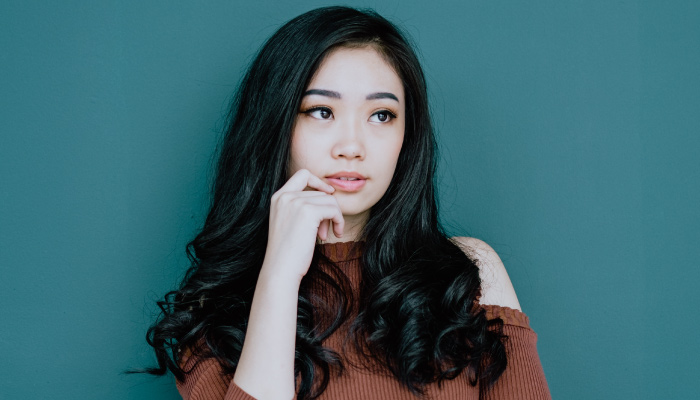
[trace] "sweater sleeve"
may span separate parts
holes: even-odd
[[[536,347],[537,335],[530,327],[528,317],[520,311],[505,307],[489,305],[483,305],[488,319],[501,318],[504,322],[503,331],[508,337],[505,344],[508,357],[508,364],[506,370],[491,388],[483,391],[480,396],[480,400],[552,400]]]
[[[219,363],[215,359],[209,358],[200,360],[195,356],[185,356],[183,359],[183,369],[186,371],[191,370],[185,377],[183,382],[177,381],[176,386],[183,400],[256,400],[251,396],[235,384],[232,376],[224,374]]]

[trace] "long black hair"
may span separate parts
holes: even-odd
[[[436,146],[427,100],[426,82],[418,59],[406,37],[397,27],[373,11],[339,7],[314,9],[289,21],[267,40],[250,66],[234,98],[220,150],[210,209],[202,230],[186,247],[192,264],[178,290],[168,293],[159,304],[163,314],[147,333],[148,343],[155,349],[158,365],[147,372],[163,375],[169,370],[180,380],[185,379],[180,350],[185,349],[201,358],[214,357],[226,373],[234,373],[240,356],[256,282],[265,255],[271,196],[286,182],[292,132],[304,92],[324,57],[338,47],[372,46],[393,67],[403,82],[406,104],[404,142],[389,189],[373,208],[359,239],[364,241],[360,293],[348,293],[348,283],[336,267],[327,273],[315,267],[322,261],[329,262],[317,246],[311,267],[300,288],[295,361],[299,398],[315,398],[324,390],[334,370],[342,372],[343,364],[338,354],[322,346],[322,342],[349,317],[349,303],[360,304],[351,328],[359,354],[390,372],[413,393],[421,393],[427,384],[454,378],[464,372],[472,384],[487,387],[497,379],[507,366],[501,320],[489,320],[477,305],[481,282],[476,264],[447,237],[439,222],[435,188]],[[315,281],[327,284],[339,299],[325,329],[318,329],[318,303],[312,303],[308,289]]]

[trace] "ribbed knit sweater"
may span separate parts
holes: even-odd
[[[490,305],[482,305],[489,319],[500,317],[504,321],[503,332],[509,338],[505,341],[508,363],[507,368],[492,388],[481,392],[478,386],[472,386],[464,373],[453,380],[444,381],[440,387],[436,384],[428,386],[422,399],[439,400],[530,400],[551,399],[548,387],[536,348],[537,334],[529,327],[529,319],[524,313],[510,308]],[[359,399],[368,400],[419,399],[390,375],[373,373],[346,362],[346,368],[342,376],[332,376],[327,388],[321,395],[320,399],[349,400]],[[192,369],[183,382],[178,382],[177,387],[184,400],[255,400],[245,392],[233,382],[231,375],[224,375],[218,362],[213,359],[198,360],[195,356],[183,360],[185,370]],[[354,242],[321,244],[321,251],[339,266],[348,277],[355,291],[359,287],[361,246]],[[340,352],[349,360],[356,360],[357,354],[349,354],[353,346],[343,346],[347,333],[347,323],[331,335],[323,345]]]

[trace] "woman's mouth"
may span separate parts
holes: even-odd
[[[328,183],[333,186],[337,189],[347,192],[354,192],[358,191],[365,185],[366,181],[365,177],[357,173],[352,172],[350,173],[340,173],[332,175],[327,177]]]

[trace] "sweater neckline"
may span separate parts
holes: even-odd
[[[340,242],[319,244],[320,252],[334,262],[341,262],[355,260],[361,257],[365,242],[363,241],[351,241],[347,242]]]

